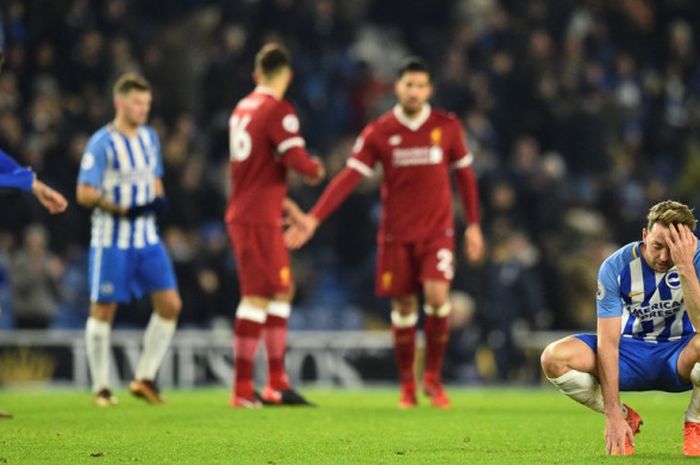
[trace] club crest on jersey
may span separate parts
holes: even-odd
[[[679,273],[676,271],[671,271],[666,274],[665,279],[666,284],[667,284],[670,289],[677,289],[681,287],[681,283]]]
[[[442,132],[441,128],[436,128],[431,131],[430,136],[432,145],[440,145],[441,142]]]
[[[388,141],[389,145],[394,146],[396,146],[400,144],[402,139],[401,140],[401,136],[397,134],[396,134],[392,136],[388,139]]]
[[[88,152],[84,156],[80,166],[82,170],[86,171],[91,169],[95,164],[95,158],[93,154]]]
[[[600,281],[598,281],[597,286],[596,299],[599,300],[599,301],[604,299],[605,295],[605,289],[603,285]]]
[[[299,131],[300,124],[297,116],[292,114],[287,114],[282,120],[282,125],[285,130],[290,133],[295,133]]]

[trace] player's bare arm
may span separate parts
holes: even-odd
[[[68,203],[64,196],[41,181],[37,179],[35,179],[32,185],[32,191],[37,199],[51,214],[55,214],[63,212],[67,208]]]
[[[325,168],[321,160],[317,157],[310,157],[317,165],[317,171],[315,175],[311,176],[304,176],[303,181],[308,185],[314,186],[319,184],[325,178],[326,174]]]
[[[77,203],[87,208],[99,208],[107,212],[124,216],[128,210],[104,198],[99,190],[90,185],[84,184],[78,184],[76,194]]]
[[[671,224],[667,230],[663,229],[662,234],[669,249],[672,261],[676,266],[680,275],[681,284],[689,318],[696,328],[700,328],[700,282],[697,276],[693,261],[697,246],[697,238],[687,226],[682,224]]]
[[[484,249],[485,249],[483,236],[480,224],[474,223],[467,226],[465,230],[465,255],[471,263],[476,263],[480,261],[484,254]]]
[[[633,433],[622,414],[619,396],[619,350],[621,318],[616,316],[611,318],[598,318],[598,350],[597,359],[599,377],[604,403],[604,410],[606,421],[605,430],[606,452],[610,455],[620,455],[624,453],[625,445],[625,436],[627,435],[633,443],[634,439]]]
[[[319,224],[319,220],[312,214],[302,214],[302,216],[298,218],[284,234],[284,240],[286,247],[292,250],[296,250],[300,248],[312,238]]]
[[[305,214],[298,205],[298,204],[288,197],[283,199],[282,204],[282,210],[285,217],[285,223],[291,226],[298,226],[303,228],[303,223],[305,220]]]
[[[161,178],[156,178],[154,182],[154,188],[155,196],[158,197],[164,197],[165,195],[164,185]]]

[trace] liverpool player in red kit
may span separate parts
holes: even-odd
[[[298,248],[309,239],[317,227],[349,194],[364,176],[372,176],[375,164],[380,163],[383,170],[381,193],[383,210],[378,238],[378,254],[376,280],[376,294],[392,298],[391,322],[402,392],[399,405],[402,409],[417,406],[414,368],[416,323],[418,319],[418,292],[422,291],[424,296],[426,356],[423,388],[435,407],[448,408],[450,404],[441,383],[441,369],[448,337],[447,317],[450,312],[449,290],[454,271],[454,233],[450,171],[455,174],[468,225],[465,232],[466,254],[471,261],[480,260],[484,248],[479,218],[477,181],[470,167],[473,158],[466,146],[461,124],[454,116],[431,108],[428,103],[432,90],[429,70],[422,60],[412,57],[401,68],[395,89],[399,104],[366,127],[358,138],[345,168],[332,181],[316,204],[302,222],[288,231],[285,240],[290,249]]]
[[[299,131],[299,120],[293,106],[283,98],[292,78],[290,57],[284,48],[275,44],[267,44],[256,55],[254,77],[257,88],[237,104],[229,120],[232,169],[232,189],[225,217],[238,268],[242,299],[237,309],[234,333],[235,383],[230,405],[237,407],[258,407],[262,404],[309,404],[290,387],[284,364],[288,320],[293,289],[288,252],[283,242],[283,212],[293,219],[302,214],[293,202],[285,198],[287,190],[286,178],[288,167],[302,174],[310,185],[321,181],[325,174],[322,164],[306,152],[304,140]],[[260,394],[256,393],[253,384],[253,364],[258,342],[263,333],[269,365],[268,384]]]

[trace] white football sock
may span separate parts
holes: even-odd
[[[593,375],[575,370],[570,371],[556,378],[546,378],[553,384],[558,387],[560,391],[574,400],[597,412],[604,413],[604,404],[599,382]]]
[[[161,317],[154,311],[144,334],[144,347],[136,370],[135,377],[138,380],[146,380],[155,381],[155,377],[158,369],[168,349],[176,327],[176,320],[168,320]]]
[[[102,389],[109,389],[110,337],[111,327],[110,323],[101,321],[93,317],[89,317],[87,321],[85,335],[86,350],[89,367],[92,379],[92,388],[95,393]]]
[[[700,423],[700,363],[696,363],[692,369],[690,378],[694,386],[692,391],[690,403],[685,415],[685,421],[697,423]]]

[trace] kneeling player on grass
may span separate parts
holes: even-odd
[[[685,414],[684,437],[684,455],[700,457],[700,339],[694,330],[700,323],[700,253],[694,232],[697,222],[688,206],[678,202],[664,201],[653,206],[648,213],[648,223],[642,234],[643,241],[626,245],[607,258],[600,268],[597,297],[598,327],[597,334],[577,334],[552,343],[544,351],[541,359],[544,373],[565,395],[606,416],[605,437],[607,454],[628,455],[634,453],[634,435],[639,433],[642,418],[627,405],[620,403],[619,392],[654,390],[673,392],[692,390],[690,404]]]

